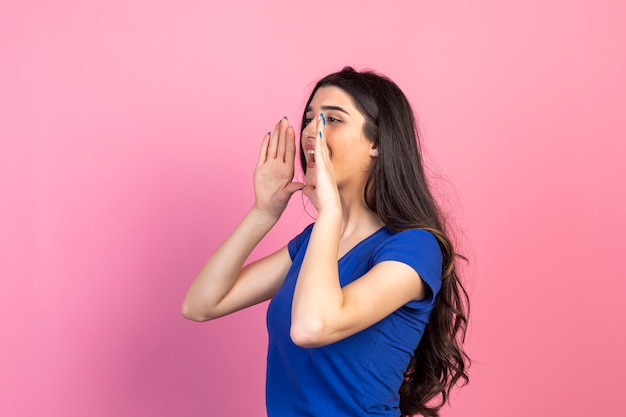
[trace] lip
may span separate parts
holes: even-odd
[[[315,167],[315,150],[310,148],[305,148],[305,153],[307,164],[307,168],[311,168]]]
[[[310,142],[308,142],[303,146],[303,150],[305,155],[305,157],[307,164],[307,168],[314,168],[315,166],[315,144]]]

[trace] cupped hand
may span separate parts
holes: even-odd
[[[255,208],[278,219],[285,209],[292,193],[303,188],[304,184],[292,181],[294,174],[294,165],[296,152],[294,127],[289,126],[287,118],[283,118],[277,123],[273,132],[268,132],[263,139],[258,161],[254,173]]]
[[[307,185],[304,187],[303,192],[312,202],[318,212],[318,217],[324,210],[334,210],[341,209],[340,199],[334,170],[331,159],[330,152],[326,139],[325,132],[325,127],[326,123],[323,113],[317,117],[316,124],[317,133],[315,145],[315,186]]]

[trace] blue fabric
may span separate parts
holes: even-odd
[[[317,348],[301,348],[290,340],[291,311],[294,289],[313,226],[311,225],[289,243],[288,247],[293,263],[282,286],[269,304],[267,315],[269,339],[266,386],[267,417],[288,417],[299,416],[324,417],[347,416],[377,416],[396,417],[400,415],[398,390],[411,357],[422,336],[441,284],[442,256],[438,243],[432,234],[422,230],[409,230],[395,233],[384,227],[359,243],[338,261],[339,277],[342,287],[357,279],[378,263],[391,260],[404,263],[415,269],[428,287],[428,294],[423,300],[412,301],[369,328],[335,343]]]

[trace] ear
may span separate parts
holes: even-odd
[[[370,150],[370,156],[376,158],[374,157],[378,157],[379,153],[378,148],[373,144]]]

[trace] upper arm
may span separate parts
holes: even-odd
[[[342,288],[343,298],[343,303],[337,312],[325,320],[324,327],[315,340],[306,342],[307,347],[323,346],[341,340],[369,327],[381,320],[411,301],[422,299],[426,296],[429,290],[428,286],[411,266],[397,261],[385,261],[377,264],[364,275]]]
[[[271,299],[281,286],[288,271],[291,266],[292,262],[287,246],[284,247],[270,255],[244,266],[240,271],[232,287],[215,308],[214,315],[214,319],[259,303]]]
[[[297,315],[297,322],[292,323],[292,337],[296,343],[304,347],[322,346],[345,338],[373,325],[407,304],[411,307],[418,307],[414,301],[420,300],[419,304],[426,308],[432,307],[441,285],[442,253],[437,239],[428,231],[417,229],[411,229],[397,233],[377,246],[371,254],[365,254],[352,269],[346,268],[343,272],[348,283],[340,288],[333,289],[328,287],[327,291],[333,296],[326,299],[322,296],[307,313]],[[355,279],[351,278],[350,273],[361,274]],[[374,265],[367,271],[367,265]]]

